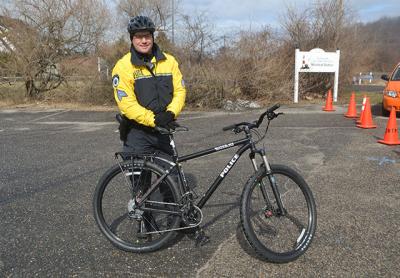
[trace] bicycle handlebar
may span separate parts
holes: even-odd
[[[259,119],[254,122],[255,123],[242,122],[224,127],[223,128],[222,130],[225,131],[239,128],[241,126],[247,126],[251,129],[254,128],[258,128],[262,123],[266,115],[268,119],[271,120],[279,115],[279,114],[280,113],[276,114],[273,112],[280,107],[280,104],[276,104],[266,110],[265,112],[260,115]]]
[[[155,130],[162,134],[166,135],[170,135],[176,132],[185,131],[189,131],[189,129],[187,127],[178,125],[180,126],[176,126],[175,129],[169,129],[158,126],[155,126],[154,129]]]
[[[233,124],[222,128],[224,129],[221,130],[226,131],[231,130],[239,126],[244,125],[250,125],[250,123],[246,122],[240,122],[242,123]]]
[[[263,121],[265,116],[271,114],[277,109],[280,107],[280,104],[275,104],[275,105],[267,109],[267,111],[260,115],[260,116],[256,124],[257,129],[260,126]]]
[[[259,119],[255,121],[252,123],[246,122],[242,122],[223,127],[223,131],[231,130],[235,130],[236,134],[244,130],[239,127],[243,126],[247,126],[250,129],[254,128],[258,128],[262,123],[266,115],[269,121],[276,117],[280,114],[284,114],[283,113],[279,113],[277,114],[273,112],[280,107],[280,104],[275,104],[260,115]],[[169,130],[165,128],[157,126],[154,129],[160,133],[163,134],[173,134],[174,132],[181,131],[188,131],[188,128],[177,124],[176,128],[173,130]]]

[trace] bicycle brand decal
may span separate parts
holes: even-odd
[[[239,156],[240,155],[236,154],[235,155],[228,164],[222,172],[221,171],[220,177],[223,178],[224,178],[224,177],[230,170],[236,162],[238,160]]]
[[[234,143],[228,143],[230,144],[226,144],[213,148],[218,151],[219,150],[221,150],[234,146]]]

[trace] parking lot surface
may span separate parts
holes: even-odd
[[[280,108],[285,114],[272,122],[264,143],[271,163],[288,165],[301,173],[313,191],[316,200],[318,217],[317,232],[310,249],[296,261],[285,264],[273,264],[260,260],[248,246],[241,232],[238,207],[243,186],[253,171],[245,154],[235,166],[204,208],[203,228],[212,241],[203,247],[195,247],[193,240],[182,233],[169,248],[147,254],[134,254],[121,251],[112,246],[100,232],[95,223],[92,211],[92,197],[96,184],[103,173],[114,164],[114,153],[121,149],[113,112],[89,112],[62,110],[14,109],[0,110],[0,277],[60,276],[79,277],[347,277],[394,277],[400,274],[400,146],[388,146],[376,143],[384,135],[387,118],[374,115],[374,121],[379,127],[375,129],[360,129],[355,127],[354,120],[343,117],[345,107],[338,107],[334,113],[322,112],[319,106],[293,106]],[[189,132],[177,134],[175,138],[180,154],[186,154],[235,140],[239,136],[221,130],[224,126],[237,122],[255,120],[262,111],[254,110],[240,113],[212,112],[184,112],[179,122],[189,128]],[[230,159],[235,150],[231,149],[185,163],[184,170],[196,177],[195,190],[201,195]]]

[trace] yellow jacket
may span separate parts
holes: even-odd
[[[161,52],[157,45],[154,43],[153,52],[154,56],[151,61],[153,65],[153,69],[154,77],[141,58],[137,56],[136,52],[132,50],[121,58],[116,64],[112,71],[114,92],[114,96],[120,111],[124,115],[128,118],[140,124],[151,127],[155,127],[154,118],[155,114],[166,111],[172,111],[176,118],[183,108],[185,103],[186,91],[183,79],[176,60],[173,56],[166,53]]]

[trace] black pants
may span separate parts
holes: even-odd
[[[140,155],[143,154],[155,154],[155,155],[166,159],[172,161],[173,150],[170,144],[170,139],[168,135],[164,135],[146,128],[145,129],[133,127],[129,132],[126,140],[123,145],[123,152],[129,152]],[[157,201],[169,202],[173,201],[169,188],[162,183],[161,183],[159,188],[162,199]],[[147,190],[151,182],[151,172],[146,173],[142,173],[141,178],[143,193]],[[149,223],[154,221],[153,215],[146,211],[143,216],[147,220],[144,221],[147,231],[154,230],[154,226]],[[171,166],[169,164],[161,161],[156,162],[165,169],[167,169]],[[172,175],[177,182],[177,175],[173,170]]]
[[[128,134],[127,139],[123,145],[123,152],[130,152],[138,155],[145,154],[153,154],[168,160],[172,161],[173,150],[170,144],[170,139],[168,135],[161,134],[158,132],[154,132],[148,128],[132,127]],[[161,161],[156,162],[165,169],[167,169],[171,166],[169,164]],[[172,174],[177,182],[177,175],[176,171],[173,171]]]
[[[126,142],[125,140],[123,147],[123,150],[127,152],[132,152],[138,154],[153,154],[153,153],[171,160],[173,152],[170,144],[170,140],[168,135],[164,135],[157,132],[153,132],[149,129],[150,130],[134,127],[129,131]]]

